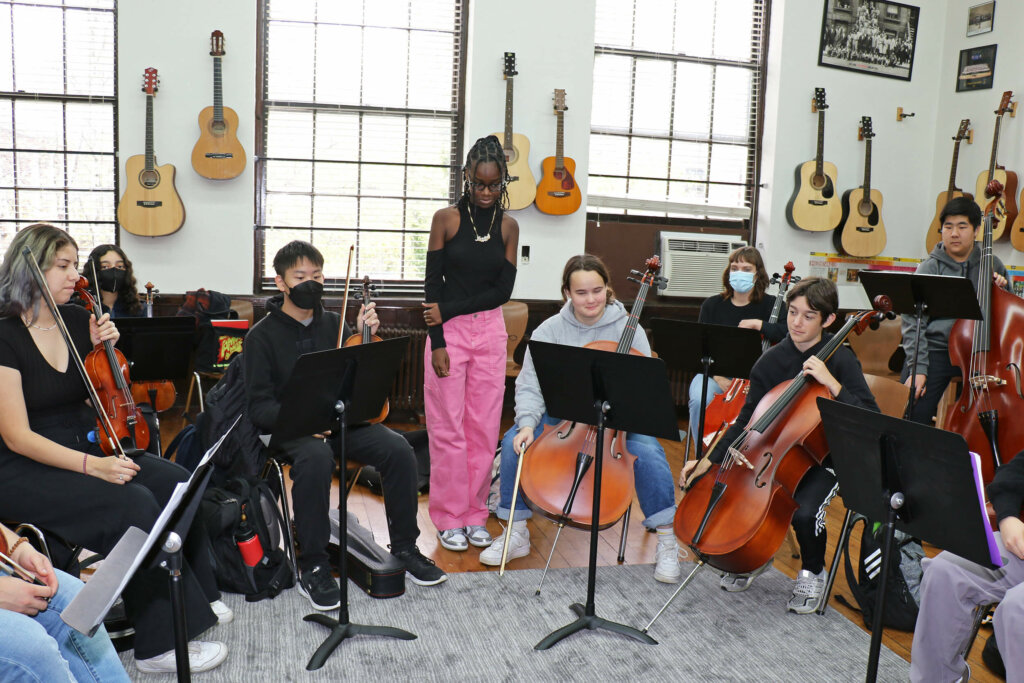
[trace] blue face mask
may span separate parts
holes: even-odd
[[[739,293],[745,293],[751,290],[754,284],[754,273],[739,271],[731,271],[729,277],[729,283],[733,290]]]

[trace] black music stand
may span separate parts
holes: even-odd
[[[873,302],[876,296],[885,295],[891,300],[893,313],[915,316],[916,336],[920,340],[922,319],[926,315],[931,318],[952,318],[980,320],[982,315],[972,283],[963,277],[884,271],[862,270],[858,276],[869,298]],[[909,419],[916,401],[916,376],[917,356],[915,352],[910,374],[911,385],[904,417]]]
[[[755,330],[730,326],[657,318],[650,321],[658,354],[673,369],[689,373],[703,373],[700,418],[696,433],[693,433],[695,425],[690,425],[689,429],[693,434],[697,460],[703,458],[706,398],[709,381],[714,367],[714,374],[734,378],[748,379],[753,366],[762,353],[762,334]]]
[[[271,448],[293,439],[338,429],[338,436],[332,440],[342,477],[346,468],[345,442],[348,424],[365,422],[379,416],[407,347],[409,337],[399,337],[378,342],[305,354],[299,357],[281,395],[281,406],[269,444]],[[407,640],[418,638],[415,634],[393,627],[354,624],[349,619],[347,561],[347,492],[342,485],[339,497],[339,536],[338,563],[341,595],[339,616],[337,621],[317,612],[303,618],[327,626],[332,631],[311,657],[306,668],[311,671],[319,669],[342,641],[356,635],[386,636]]]
[[[989,568],[997,568],[999,555],[989,524],[980,487],[980,472],[976,470],[963,436],[819,397],[817,402],[845,505],[873,520],[885,519],[881,575],[874,615],[866,682],[873,683],[876,679],[881,640],[885,593],[895,528]]]
[[[597,617],[595,610],[596,571],[602,466],[603,435],[606,428],[622,430],[677,441],[679,437],[674,407],[664,362],[659,359],[535,341],[530,341],[529,347],[548,414],[553,417],[596,426],[594,486],[586,605],[573,604],[569,607],[578,617],[575,621],[549,634],[534,647],[538,650],[544,650],[581,629],[603,629],[619,633],[648,644],[658,644],[653,638],[635,628]],[[577,482],[589,467],[590,461],[584,461],[577,468]]]

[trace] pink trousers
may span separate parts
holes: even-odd
[[[437,377],[431,363],[432,348],[428,337],[425,350],[424,383],[425,406],[431,464],[429,511],[431,519],[438,530],[485,524],[488,514],[486,500],[490,485],[490,476],[498,442],[505,381],[507,335],[501,308],[459,316],[442,323],[450,362],[449,377]]]

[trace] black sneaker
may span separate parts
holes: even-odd
[[[314,609],[322,611],[334,610],[340,606],[340,589],[338,584],[331,574],[328,565],[323,564],[302,573],[298,586],[298,591],[310,601]]]
[[[405,567],[410,580],[421,586],[429,586],[438,584],[447,580],[447,574],[435,565],[434,561],[422,555],[416,546],[407,549],[398,551],[392,551],[393,556],[397,558]]]

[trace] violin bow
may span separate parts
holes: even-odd
[[[344,327],[347,310],[347,304],[349,296],[351,271],[354,248],[354,243],[350,247],[343,299],[343,304],[341,310],[341,319],[338,332],[337,348],[341,348],[344,340]]]
[[[89,377],[82,360],[77,350],[49,289],[41,269],[30,247],[26,246],[21,251],[30,264],[30,271],[42,294],[43,299],[54,318],[60,332],[69,350],[69,354],[75,365],[86,387],[92,405],[111,445],[111,450],[123,459],[128,459],[120,443],[115,437],[115,430],[107,415],[102,409],[99,397]]]
[[[524,443],[520,449],[513,492],[512,502],[509,513],[508,526],[505,532],[505,539],[503,547],[499,572],[499,576],[503,576],[507,559],[508,549],[511,542],[512,529],[522,470],[526,447]]]

